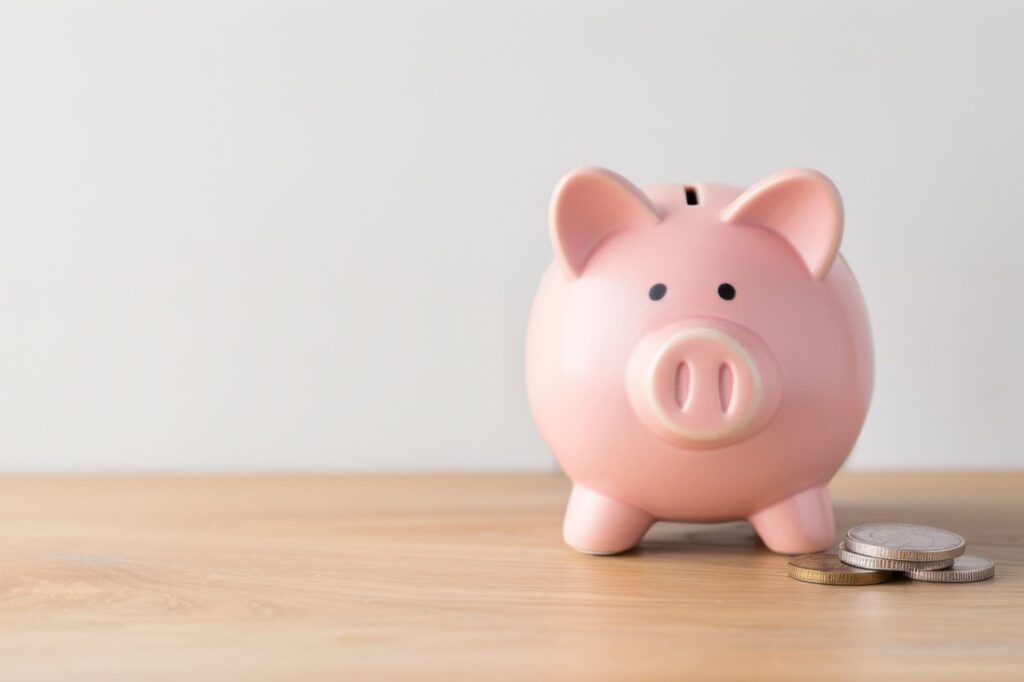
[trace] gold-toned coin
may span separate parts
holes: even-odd
[[[965,540],[959,535],[950,531],[916,524],[896,523],[876,523],[856,526],[847,532],[844,542],[847,551],[860,555],[894,560],[915,562],[951,560],[963,554],[966,546]]]
[[[943,570],[910,570],[906,572],[907,577],[918,581],[955,583],[980,581],[992,578],[994,574],[994,563],[990,560],[983,557],[968,555],[964,555],[955,559],[951,567]]]
[[[908,561],[867,556],[862,555],[849,551],[845,546],[845,541],[839,548],[839,557],[842,562],[851,566],[866,569],[893,571],[923,571],[944,569],[953,565],[954,559],[945,559],[929,561]]]
[[[790,559],[788,568],[789,576],[800,581],[828,585],[837,585],[860,586],[881,583],[889,580],[893,577],[893,573],[886,571],[868,570],[852,567],[843,563],[836,554],[825,553],[798,556]]]

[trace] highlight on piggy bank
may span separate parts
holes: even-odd
[[[714,183],[668,184],[639,189],[619,175],[601,168],[583,168],[566,175],[555,188],[549,218],[554,260],[539,283],[527,330],[526,375],[530,406],[542,436],[573,484],[562,529],[565,541],[580,552],[610,555],[633,548],[656,520],[707,522],[748,519],[769,549],[788,554],[820,551],[833,545],[835,527],[827,484],[851,452],[865,419],[873,389],[873,354],[868,317],[858,284],[839,252],[844,225],[841,197],[828,177],[807,169],[782,170],[745,189]]]

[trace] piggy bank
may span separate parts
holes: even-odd
[[[851,451],[866,417],[873,385],[873,352],[866,309],[857,282],[838,251],[843,229],[843,206],[835,186],[821,173],[802,169],[781,171],[744,190],[721,184],[661,185],[641,190],[617,174],[597,167],[570,172],[557,186],[550,206],[550,231],[556,258],[542,278],[532,308],[526,341],[526,377],[530,405],[541,434],[573,484],[563,524],[563,538],[573,549],[592,554],[613,554],[633,548],[656,520],[711,522],[747,519],[770,550],[788,554],[819,551],[832,546],[835,528],[827,484]]]

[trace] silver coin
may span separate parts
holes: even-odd
[[[945,560],[950,560],[963,554],[966,546],[965,540],[959,535],[950,531],[916,524],[896,523],[877,523],[856,526],[847,532],[844,542],[847,550],[860,555],[903,561],[919,562]]]
[[[859,568],[889,571],[923,571],[944,569],[953,565],[954,559],[944,559],[928,561],[912,561],[866,556],[849,551],[844,544],[840,544],[839,558],[845,564]]]
[[[915,580],[929,582],[951,582],[955,583],[981,581],[994,577],[994,565],[992,561],[983,557],[968,555],[964,555],[955,559],[951,567],[943,570],[909,570],[905,572],[908,577]]]

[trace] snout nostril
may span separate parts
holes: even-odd
[[[777,395],[767,395],[771,402],[765,403],[765,386],[778,391],[778,369],[772,364],[774,359],[762,346],[759,339],[740,328],[733,334],[714,326],[702,327],[691,324],[667,327],[643,339],[632,353],[626,378],[628,398],[637,417],[658,436],[674,444],[701,447],[711,447],[735,441],[756,428],[761,428],[773,417],[779,401]],[[767,369],[766,379],[762,379],[761,365]]]
[[[733,394],[734,374],[732,369],[728,363],[722,363],[719,368],[719,395],[720,405],[722,412],[727,414],[731,411],[733,400]]]
[[[677,367],[675,381],[675,396],[677,407],[682,410],[686,407],[689,398],[690,388],[689,368],[685,362],[680,362]]]

